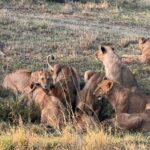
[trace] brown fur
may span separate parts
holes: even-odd
[[[31,91],[32,91],[29,96],[38,107],[41,113],[41,123],[47,126],[49,126],[60,129],[65,125],[65,122],[67,117],[67,113],[64,106],[60,100],[56,97],[46,94],[44,90],[39,86],[35,86]]]
[[[105,80],[104,80],[100,83],[98,85],[96,89],[94,94],[98,97],[99,96],[106,96],[109,101],[112,105],[118,114],[119,113],[139,113],[144,111],[146,107],[146,104],[150,102],[150,97],[149,97],[145,95],[140,92],[133,92],[130,90],[121,86],[121,85],[111,80],[107,80],[109,79]]]
[[[49,70],[52,76],[54,85],[56,87],[51,89],[56,89],[49,92],[54,93],[55,93],[54,95],[61,99],[64,104],[67,105],[69,104],[70,105],[73,107],[74,107],[77,95],[80,89],[80,80],[79,75],[77,71],[74,67],[70,67],[63,65],[58,64],[52,65],[51,66],[48,60]],[[48,59],[49,61],[49,58]]]
[[[76,130],[81,131],[83,131],[84,129],[84,131],[89,129],[90,128],[97,127],[98,125],[98,121],[94,116],[90,116],[86,114],[81,114],[83,115],[76,116],[73,122],[73,126],[74,126]]]
[[[85,72],[84,75],[84,79],[85,83],[97,72],[90,70],[89,70]]]
[[[123,86],[127,88],[129,88],[136,89],[137,87],[137,82],[134,76],[127,66],[123,64],[118,56],[117,56],[112,48],[108,46],[104,46],[100,48],[99,49],[96,53],[96,58],[101,61],[102,61],[103,65],[104,65],[105,69],[106,76],[107,78],[119,83]]]
[[[131,114],[125,113],[118,114],[115,118],[111,119],[108,121],[111,126],[112,124],[112,127],[118,128],[124,130],[129,130],[134,131],[143,132],[145,133],[150,132],[150,109],[146,109],[144,112],[140,113],[135,113]]]
[[[20,69],[5,76],[3,83],[3,86],[6,88],[11,90],[15,93],[22,93],[26,87],[30,86],[35,83],[37,83],[41,85],[43,89],[48,89],[50,85],[50,76],[48,72],[40,71],[32,72],[28,70],[24,69]]]
[[[102,106],[98,103],[101,103],[95,96],[93,93],[98,83],[101,82],[104,76],[104,75],[105,74],[91,71],[86,71],[85,73],[86,79],[86,83],[84,87],[79,93],[78,99],[77,100],[76,109],[76,113],[84,112],[86,114],[90,116],[91,116],[95,115],[97,118],[101,107]],[[92,77],[91,75],[92,73]]]
[[[150,63],[150,39],[140,38],[138,44],[139,44],[139,48],[141,53],[141,55],[123,55],[122,57],[122,61],[126,63],[134,63],[132,62],[136,63],[134,62],[146,63]]]

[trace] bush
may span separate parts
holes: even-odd
[[[15,98],[10,97],[4,98],[2,99],[0,103],[0,121],[5,121],[15,124],[19,124],[20,121],[23,121],[24,123],[31,122],[39,122],[40,118],[40,115],[38,110],[35,105],[32,104],[28,105],[24,103],[25,99],[26,98],[22,98],[18,96]]]

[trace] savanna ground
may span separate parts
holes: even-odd
[[[138,46],[137,44],[124,48],[121,46],[125,41],[138,39],[140,37],[149,37],[150,33],[150,0],[111,0],[113,1],[105,0],[98,2],[100,3],[89,2],[85,4],[81,3],[65,4],[61,4],[37,0],[0,0],[0,40],[4,45],[3,51],[6,55],[6,57],[0,56],[0,84],[1,84],[4,76],[15,69],[24,68],[35,70],[41,69],[46,63],[46,56],[53,53],[56,57],[54,63],[57,62],[74,66],[79,70],[81,77],[82,77],[85,70],[92,69],[98,71],[103,71],[102,65],[95,59],[93,55],[97,47],[104,42],[111,43],[119,55],[126,54],[135,54],[139,53]],[[62,131],[61,133],[57,131],[53,132],[40,126],[37,122],[31,123],[31,119],[34,115],[34,111],[21,104],[20,105],[21,95],[14,99],[0,86],[0,149],[5,150],[18,149],[18,150],[29,149],[85,149],[89,150],[94,149],[137,149],[141,150],[150,149],[150,138],[139,133],[127,133],[117,132],[112,134],[110,131],[106,132],[97,129],[93,130],[88,130],[87,134],[80,134],[71,130],[69,126]],[[137,64],[133,64],[129,66],[135,75],[141,88],[145,93],[150,94],[150,66],[145,64],[141,65]]]

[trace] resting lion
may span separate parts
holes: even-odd
[[[37,71],[33,72],[25,69],[19,69],[14,72],[10,73],[11,74],[6,75],[3,81],[3,86],[7,89],[9,89],[15,93],[20,93],[24,92],[24,89],[29,86],[29,87],[33,84],[35,84],[33,83],[39,84],[41,85],[43,89],[48,89],[50,85],[51,79],[50,74],[48,72],[44,71]]]
[[[132,113],[134,114],[123,113],[117,114],[115,118],[104,121],[103,123],[106,124],[106,123],[110,125],[115,128],[118,128],[122,130],[126,130],[142,132],[146,133],[150,132],[150,109],[146,109],[141,113]]]
[[[139,44],[139,48],[141,53],[140,55],[123,55],[122,57],[122,61],[125,63],[134,63],[132,62],[136,63],[140,62],[141,63],[148,63],[149,65],[150,61],[150,39],[140,38],[138,44]]]

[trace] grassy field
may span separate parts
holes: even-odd
[[[103,71],[102,65],[93,56],[98,46],[106,42],[111,44],[119,55],[126,54],[135,54],[139,53],[138,45],[131,45],[124,49],[121,44],[129,40],[134,40],[140,37],[149,37],[150,33],[150,4],[149,0],[123,0],[125,1],[115,0],[110,1],[104,0],[97,4],[89,2],[85,4],[79,3],[62,4],[40,1],[26,0],[0,0],[0,42],[4,43],[5,47],[2,51],[6,54],[6,58],[0,55],[0,84],[1,84],[4,76],[8,73],[19,68],[28,68],[34,70],[42,69],[46,63],[46,56],[53,53],[56,58],[55,62],[57,62],[74,66],[79,70],[82,79],[84,71],[91,69],[99,71]],[[80,134],[72,131],[70,127],[65,128],[62,133],[56,131],[52,133],[49,129],[45,129],[36,123],[30,123],[28,114],[33,114],[32,110],[25,109],[18,101],[14,101],[12,96],[5,92],[0,86],[0,149],[8,150],[15,149],[20,150],[29,149],[81,149],[85,150],[98,149],[119,149],[130,150],[134,149],[145,150],[150,149],[150,138],[138,133],[134,134],[121,132],[112,134],[110,131],[106,132],[99,130],[90,130],[90,128],[86,134]],[[129,66],[135,75],[142,90],[146,93],[150,95],[150,66],[145,64],[141,65],[137,64],[132,64]],[[21,99],[19,96],[17,99]]]

